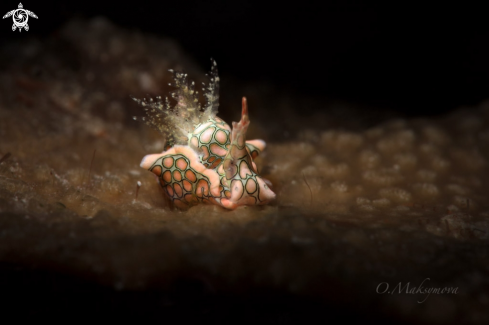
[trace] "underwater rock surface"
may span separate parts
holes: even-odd
[[[138,166],[143,155],[163,150],[164,141],[158,133],[131,118],[143,113],[128,96],[166,95],[171,77],[169,67],[203,78],[203,71],[192,62],[175,42],[117,28],[101,18],[90,21],[73,21],[48,40],[13,44],[1,49],[0,100],[0,264],[1,285],[11,294],[11,304],[28,301],[26,309],[44,316],[66,304],[57,292],[81,300],[93,291],[101,294],[89,303],[99,312],[120,308],[156,317],[160,309],[173,318],[189,310],[206,319],[226,319],[236,310],[243,322],[292,323],[314,317],[384,321],[487,323],[489,302],[488,250],[489,228],[489,102],[439,118],[379,119],[358,108],[327,103],[319,113],[301,115],[301,105],[319,105],[314,99],[284,98],[271,86],[226,86],[226,77],[222,78],[220,117],[229,122],[239,120],[241,95],[249,99],[252,138],[265,138],[268,151],[257,159],[259,173],[272,181],[277,200],[265,207],[243,207],[231,212],[217,206],[200,205],[183,212],[172,208],[152,175]],[[411,292],[378,293],[380,285],[393,287],[409,283],[411,287],[440,288],[459,288],[456,294],[431,294]],[[27,299],[19,292],[40,291]],[[54,303],[38,302],[48,295]]]

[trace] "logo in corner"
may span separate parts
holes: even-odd
[[[29,29],[29,27],[27,23],[28,21],[28,17],[30,16],[37,19],[39,17],[32,12],[28,10],[23,9],[23,7],[22,3],[19,3],[18,8],[11,11],[4,15],[3,18],[4,19],[11,16],[13,17],[13,20],[12,31],[16,31],[17,27],[20,33],[23,27],[27,32]]]

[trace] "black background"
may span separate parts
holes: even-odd
[[[204,70],[208,69],[210,56],[217,60],[221,73],[231,75],[244,81],[270,81],[285,92],[325,97],[396,110],[410,116],[439,114],[464,105],[474,105],[489,97],[489,27],[486,8],[457,4],[439,6],[398,1],[389,3],[350,1],[293,2],[237,1],[159,1],[100,2],[70,1],[23,1],[24,8],[32,11],[40,17],[29,21],[31,29],[27,32],[11,32],[11,18],[1,21],[0,32],[2,42],[32,37],[49,37],[64,23],[74,17],[104,16],[121,26],[175,39]],[[17,8],[18,1],[3,1],[0,9],[4,12]]]

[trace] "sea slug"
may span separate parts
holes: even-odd
[[[217,116],[219,103],[219,79],[216,62],[212,59],[212,67],[209,76],[210,80],[208,84],[203,83],[203,91],[206,101],[204,108],[199,104],[198,91],[195,91],[195,82],[189,82],[186,74],[170,70],[174,75],[174,83],[169,85],[177,89],[170,95],[178,102],[172,108],[167,97],[164,102],[160,97],[148,100],[132,98],[144,108],[148,117],[143,119],[162,133],[166,139],[165,152],[147,155],[142,159],[140,166],[154,173],[168,196],[177,207],[184,209],[199,203],[216,204],[228,209],[233,209],[243,205],[265,205],[275,198],[275,194],[270,188],[270,182],[259,176],[253,159],[266,148],[265,142],[261,140],[246,141],[246,134],[250,122],[246,98],[242,97],[242,113],[240,122],[232,122],[232,128]]]

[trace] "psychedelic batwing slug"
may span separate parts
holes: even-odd
[[[276,197],[265,180],[258,175],[256,166],[253,160],[265,149],[265,142],[261,140],[246,141],[247,130],[250,123],[246,98],[242,97],[242,112],[240,122],[232,122],[232,128],[216,115],[218,111],[218,102],[219,80],[216,63],[213,59],[209,83],[202,88],[207,101],[204,107],[200,106],[194,81],[189,83],[186,74],[170,70],[174,75],[174,83],[169,85],[176,87],[176,91],[170,95],[178,102],[171,108],[167,97],[163,103],[161,97],[147,100],[133,99],[145,108],[148,118],[142,118],[163,134],[167,140],[166,150],[161,153],[146,155],[141,162],[141,167],[154,173],[165,192],[177,207],[184,209],[199,203],[217,204],[231,210],[243,205],[262,205],[268,203]]]

